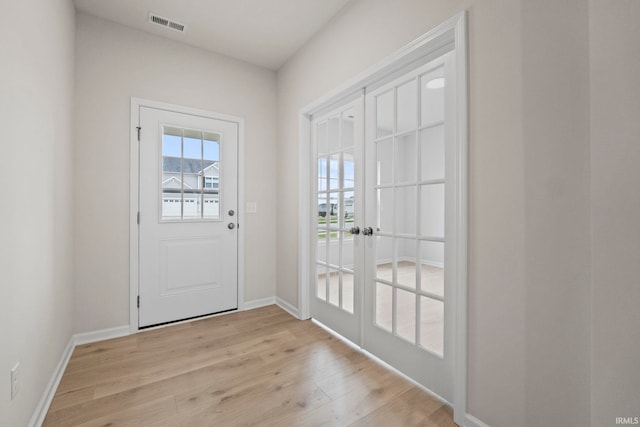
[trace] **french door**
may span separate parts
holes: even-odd
[[[363,222],[362,161],[362,99],[342,106],[313,119],[313,144],[315,152],[312,173],[315,178],[314,199],[312,209],[315,241],[311,250],[314,263],[314,287],[310,304],[314,317],[354,342],[360,342],[362,310],[362,265],[363,256],[358,224]]]
[[[447,104],[447,77],[452,58],[448,54],[367,94],[366,101],[366,222],[371,225],[373,234],[366,241],[364,321],[363,326],[363,347],[411,377],[448,401],[452,400],[453,372],[453,284],[449,282],[448,267],[455,262],[449,249],[449,237],[455,233],[454,222],[447,220],[455,210],[454,186],[449,186],[450,171],[454,171],[452,151],[446,140],[454,131],[447,119],[452,106]]]
[[[454,271],[456,262],[452,243],[458,231],[454,219],[457,209],[454,140],[455,136],[452,73],[454,56],[448,53],[395,79],[365,90],[367,95],[312,120],[315,176],[313,214],[315,226],[312,256],[315,273],[310,305],[312,316],[395,367],[448,401],[453,400],[453,306],[455,295]]]

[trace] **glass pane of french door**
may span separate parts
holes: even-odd
[[[366,242],[365,313],[363,325],[364,347],[446,399],[451,397],[452,385],[450,367],[452,363],[447,334],[451,329],[447,323],[451,293],[447,288],[447,237],[445,221],[448,203],[452,202],[448,192],[447,157],[452,155],[446,149],[447,123],[446,90],[446,55],[368,94],[366,98],[366,173],[365,196],[367,201],[366,222],[373,225],[373,236]]]
[[[422,75],[416,75],[374,97],[375,127],[379,136],[373,140],[375,156],[375,183],[374,187],[376,228],[375,253],[376,286],[374,319],[376,325],[411,344],[439,356],[444,352],[443,332],[444,326],[444,313],[441,307],[444,301],[444,213],[445,209],[444,108],[443,87],[431,90],[425,83],[442,76],[444,67],[440,66]]]
[[[315,192],[311,223],[315,230],[313,234],[315,238],[313,259],[315,276],[310,304],[313,317],[355,342],[360,341],[360,313],[361,277],[362,249],[358,250],[359,236],[352,233],[352,228],[360,224],[363,208],[360,185],[362,141],[362,98],[312,120],[312,139],[314,143],[313,158],[314,178],[313,191]]]

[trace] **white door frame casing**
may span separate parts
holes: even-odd
[[[299,114],[299,166],[298,170],[299,190],[299,210],[298,214],[299,258],[298,296],[299,318],[306,319],[310,318],[309,287],[312,277],[309,255],[312,225],[310,221],[312,211],[310,165],[311,119],[313,115],[347,100],[356,93],[362,93],[363,88],[371,89],[386,81],[436,57],[455,47],[454,55],[456,66],[456,124],[455,161],[458,186],[455,191],[457,209],[455,221],[458,232],[455,244],[455,253],[458,261],[457,268],[453,273],[456,277],[454,329],[455,333],[453,401],[454,421],[460,425],[473,424],[467,413],[467,270],[468,208],[468,62],[467,13],[462,11],[399,50],[375,66],[359,75],[302,109]]]
[[[140,124],[139,107],[146,107],[231,122],[238,125],[238,201],[237,212],[238,232],[238,311],[244,310],[244,252],[245,227],[244,196],[244,118],[212,112],[209,111],[132,97],[131,99],[130,126],[130,216],[129,226],[130,246],[130,310],[129,330],[131,334],[138,332],[139,317],[137,304],[139,288],[139,228],[138,223],[139,201],[139,151],[138,128]]]

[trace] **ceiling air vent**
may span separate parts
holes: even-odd
[[[158,25],[180,32],[185,32],[185,25],[169,19],[161,16],[150,11],[149,16],[149,22]]]

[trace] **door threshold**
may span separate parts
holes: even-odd
[[[195,320],[200,320],[208,318],[214,317],[236,311],[238,311],[238,307],[217,312],[200,315],[171,321],[141,327],[137,327],[139,331],[146,330],[155,329],[177,324],[186,323]]]

